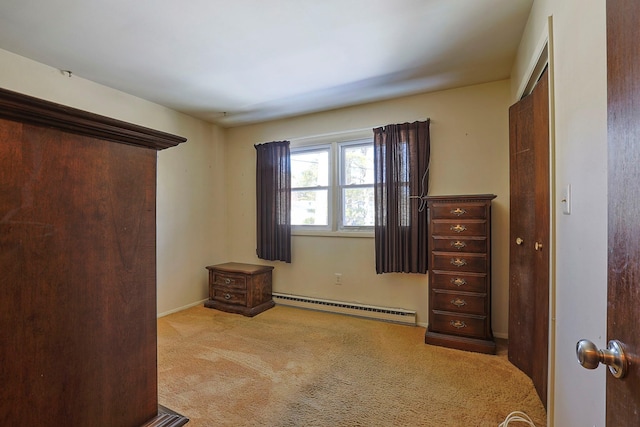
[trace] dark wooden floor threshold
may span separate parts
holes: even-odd
[[[146,423],[140,427],[179,427],[183,426],[189,422],[189,419],[159,404],[158,415],[151,420]]]

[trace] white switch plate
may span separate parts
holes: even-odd
[[[563,214],[568,215],[572,214],[571,213],[571,184],[568,184],[563,191],[562,200],[561,200],[563,207]]]

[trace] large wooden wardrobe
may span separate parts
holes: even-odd
[[[156,304],[156,151],[185,142],[184,138],[126,123],[0,89],[0,385],[0,426],[73,426],[118,427],[183,425],[188,420],[159,407],[157,385]]]

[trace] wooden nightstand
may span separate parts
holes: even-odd
[[[212,308],[228,312],[237,313],[252,317],[276,305],[272,299],[272,274],[273,266],[247,264],[230,262],[206,267],[209,271],[209,300],[204,303],[205,307]]]

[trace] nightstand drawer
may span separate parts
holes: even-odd
[[[211,299],[228,304],[235,304],[244,306],[246,303],[246,292],[235,289],[230,287],[218,286],[212,287],[212,292]]]
[[[447,220],[432,220],[431,225],[431,234],[439,236],[478,236],[482,237],[487,235],[487,224],[485,220],[469,220],[465,221]]]
[[[434,310],[431,317],[431,321],[429,325],[429,330],[434,330],[439,332],[465,336],[482,338],[486,336],[485,327],[486,329],[486,316],[461,315],[463,314],[450,313]]]
[[[432,256],[431,269],[436,270],[443,270],[459,272],[470,272],[485,273],[487,270],[487,254],[461,253],[460,254],[447,252],[432,252]]]
[[[241,289],[246,289],[246,278],[243,276],[224,273],[214,273],[213,284],[216,285],[220,285],[232,288]]]
[[[434,290],[429,297],[433,298],[432,304],[433,310],[444,311],[448,311],[460,313],[483,315],[486,313],[486,298],[484,294],[464,293],[455,293],[443,292],[438,290]]]
[[[438,236],[432,236],[431,245],[431,251],[452,252],[469,252],[482,253],[487,252],[487,241],[486,237],[462,236],[458,237]]]

